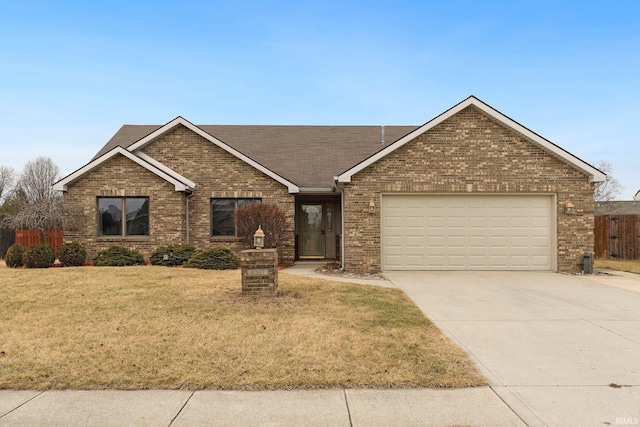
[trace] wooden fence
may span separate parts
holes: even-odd
[[[640,259],[640,215],[628,214],[630,215],[600,215],[595,217],[595,224],[594,233],[595,241],[594,254],[596,258],[630,260],[635,260]]]
[[[41,240],[41,232],[37,230],[16,230],[15,235],[15,243],[19,244],[26,247],[33,245],[42,243]],[[56,252],[63,243],[64,239],[64,232],[61,230],[50,230],[45,232],[47,244],[51,245]]]
[[[9,230],[4,228],[0,228],[0,258],[4,258],[9,247],[14,244],[15,240],[15,233],[11,230]]]

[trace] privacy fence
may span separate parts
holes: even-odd
[[[615,215],[600,215],[595,217],[595,226],[594,231],[595,243],[594,254],[596,258],[630,260],[635,260],[640,259],[640,215],[633,214],[621,215]]]
[[[42,243],[42,233],[38,230],[15,230],[15,242],[26,247],[33,245]],[[52,246],[56,253],[61,245],[63,244],[64,238],[64,232],[61,230],[50,230],[44,232],[46,239],[46,243]]]
[[[9,247],[14,244],[15,240],[15,234],[13,230],[8,229],[0,227],[0,258],[4,258]],[[0,215],[0,225],[3,219],[3,215]]]

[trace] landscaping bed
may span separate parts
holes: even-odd
[[[281,295],[276,298],[242,297],[239,271],[210,271],[149,266],[123,267],[70,267],[44,270],[10,269],[3,265],[0,269],[0,389],[257,389],[463,387],[485,385],[486,381],[475,369],[464,352],[453,344],[397,289],[329,282],[280,273],[279,288]]]

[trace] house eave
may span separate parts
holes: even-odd
[[[335,189],[331,187],[300,187],[299,192],[301,194],[306,194],[325,193],[334,193]]]
[[[337,178],[337,182],[344,183],[351,182],[352,176],[386,156],[444,121],[468,107],[473,106],[504,125],[511,128],[543,148],[555,157],[577,169],[589,177],[589,182],[601,182],[606,180],[606,175],[599,170],[515,121],[486,104],[474,96],[470,96],[420,127],[384,148],[341,174]]]
[[[299,187],[266,167],[240,152],[236,150],[227,144],[180,116],[179,116],[138,141],[127,147],[129,151],[134,152],[138,151],[155,139],[169,130],[178,125],[182,125],[214,144],[225,151],[253,167],[273,179],[287,187],[289,193],[297,193],[300,191]]]
[[[68,186],[116,155],[120,154],[142,167],[168,182],[174,185],[174,189],[178,192],[191,191],[195,190],[195,184],[190,181],[184,182],[177,178],[182,176],[173,171],[166,172],[158,168],[140,157],[135,155],[121,146],[118,146],[65,177],[59,181],[53,184],[53,190],[68,192]]]

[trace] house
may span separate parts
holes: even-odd
[[[605,201],[595,202],[594,214],[595,216],[608,215],[640,215],[640,201],[634,199],[630,201]]]
[[[385,270],[542,270],[572,272],[581,270],[583,254],[593,249],[593,184],[607,178],[602,172],[472,96],[420,126],[254,126],[194,125],[180,116],[164,125],[124,125],[90,162],[53,185],[64,193],[65,204],[83,219],[66,232],[66,239],[83,243],[90,254],[117,243],[141,250],[147,257],[156,246],[188,242],[198,246],[223,245],[240,250],[232,214],[240,205],[258,201],[280,205],[290,221],[290,230],[280,250],[283,263],[301,259],[339,259],[347,271],[366,272]]]

